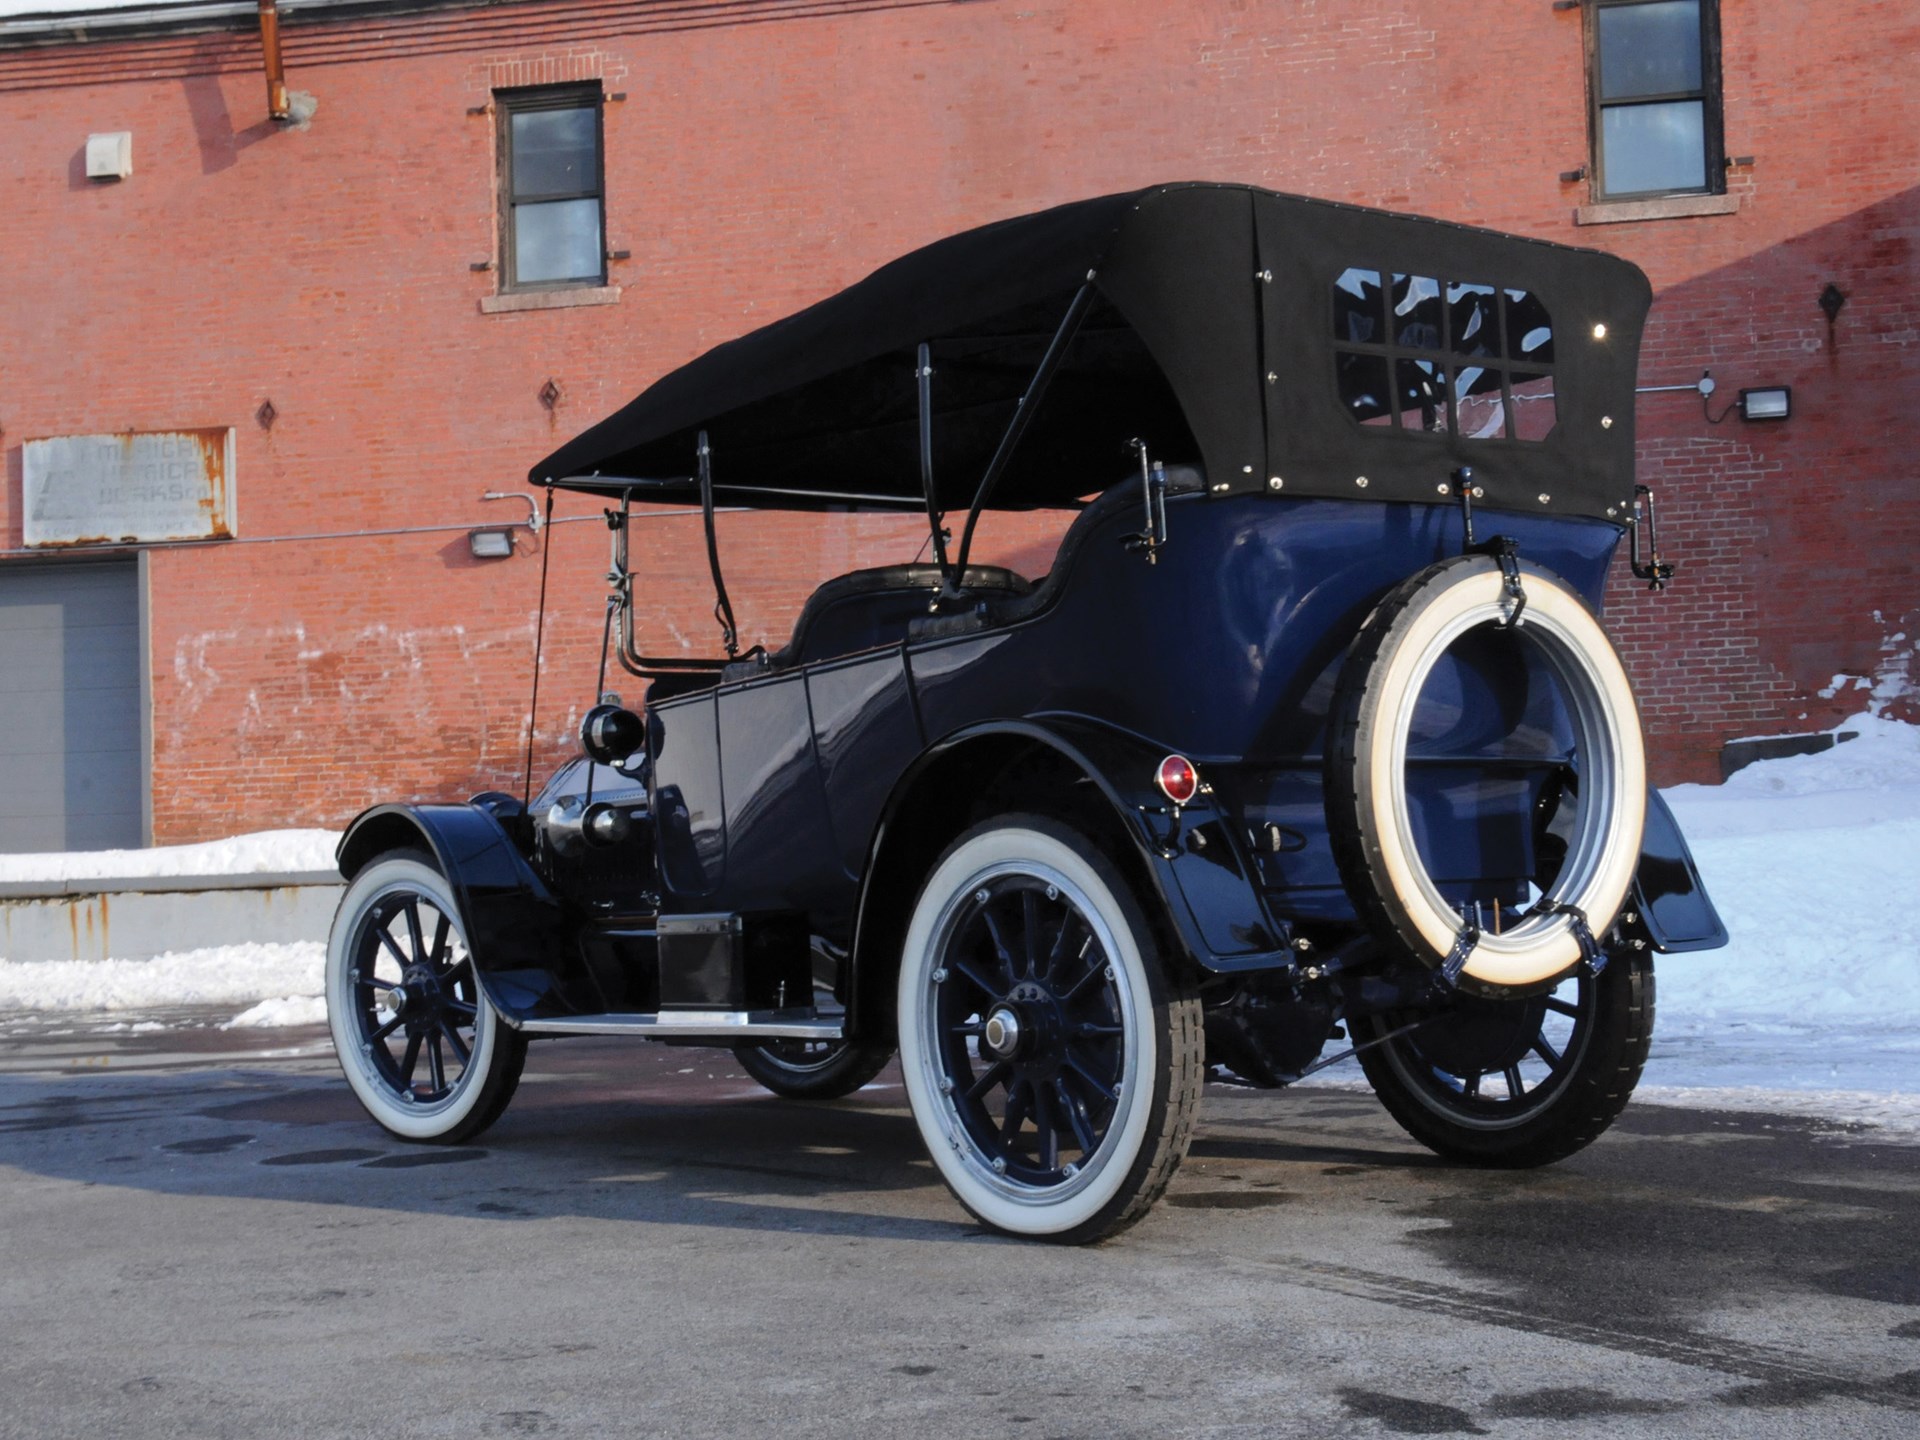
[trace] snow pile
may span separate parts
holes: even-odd
[[[1665,792],[1732,938],[1724,950],[1669,958],[1660,966],[1660,1023],[1703,1027],[1733,1019],[1787,1023],[1846,1020],[1873,1027],[1920,1027],[1920,836],[1920,728],[1863,715],[1841,727],[1860,734],[1822,754],[1759,762],[1717,787],[1681,786]]]
[[[263,1001],[224,1023],[220,1028],[225,1029],[318,1025],[327,1024],[327,1014],[324,996],[316,995],[292,995]]]
[[[263,831],[200,844],[154,847],[145,849],[0,855],[0,882],[41,882],[77,880],[335,871],[339,833],[323,829],[286,829]]]
[[[1920,1131],[1920,923],[1913,908],[1920,895],[1920,728],[1864,714],[1837,728],[1858,736],[1821,754],[1756,763],[1719,786],[1683,786],[1665,791],[1732,939],[1725,950],[1663,957],[1659,964],[1656,1037],[1639,1098],[1688,1104],[1831,1116]]]
[[[0,963],[0,1010],[59,1011],[138,1011],[177,1007],[228,1007],[321,994],[325,947],[316,941],[285,944],[257,943],[166,953],[149,960],[61,961]]]

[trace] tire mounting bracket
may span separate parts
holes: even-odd
[[[1482,932],[1478,924],[1470,921],[1463,925],[1447,955],[1443,959],[1440,966],[1441,977],[1450,988],[1457,985],[1460,975],[1472,953],[1480,941]]]
[[[1594,937],[1587,917],[1580,907],[1544,897],[1528,911],[1528,915],[1564,915],[1570,918],[1570,929],[1580,949],[1582,965],[1588,975],[1597,977],[1605,970],[1609,957]]]
[[[1523,587],[1518,558],[1518,544],[1513,538],[1505,535],[1496,535],[1477,548],[1482,553],[1488,554],[1496,560],[1504,578],[1504,600],[1511,601],[1511,608],[1505,614],[1500,626],[1509,630],[1516,629],[1520,624],[1527,605],[1527,597]]]

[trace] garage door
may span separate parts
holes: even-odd
[[[140,648],[137,567],[132,561],[94,564],[11,565],[0,568],[0,852],[137,847],[143,843],[140,701]]]

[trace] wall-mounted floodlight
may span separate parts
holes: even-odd
[[[1710,371],[1703,371],[1700,380],[1691,385],[1664,385],[1636,387],[1636,393],[1694,391],[1702,398],[1703,416],[1708,424],[1719,425],[1738,409],[1743,421],[1785,421],[1791,415],[1791,389],[1787,386],[1753,387],[1740,390],[1735,401],[1724,407],[1717,416],[1712,411],[1711,400],[1717,388]]]
[[[512,556],[515,548],[513,530],[509,528],[482,528],[469,531],[468,537],[471,554],[476,560],[504,559]]]
[[[1791,392],[1789,386],[1741,389],[1738,402],[1743,421],[1780,421],[1791,417]]]
[[[117,181],[129,178],[132,173],[131,144],[131,131],[89,134],[85,148],[85,173],[91,180]]]

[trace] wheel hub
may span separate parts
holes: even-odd
[[[1008,1005],[1002,1004],[991,1010],[984,1024],[982,1034],[983,1047],[997,1060],[1011,1060],[1018,1052],[1026,1030],[1022,1024],[1018,1011]]]
[[[1085,908],[1048,877],[1012,875],[970,887],[941,943],[941,962],[928,973],[933,981],[936,1084],[957,1111],[958,1126],[948,1137],[993,1184],[1043,1188],[1072,1185],[1101,1150],[1117,1110],[1127,1060],[1120,1011],[1125,999]]]
[[[1060,1012],[1058,997],[1043,983],[1029,980],[1015,985],[1006,998],[990,1011],[982,1031],[992,1027],[996,1018],[1003,1020],[1001,1032],[1006,1038],[1004,1048],[995,1048],[990,1035],[983,1034],[983,1048],[996,1059],[1012,1062],[1020,1074],[1038,1078],[1050,1077],[1064,1062],[1067,1028]]]
[[[1521,1001],[1494,1002],[1463,998],[1453,1011],[1425,1025],[1413,1038],[1413,1046],[1434,1066],[1451,1074],[1464,1076],[1499,1071],[1523,1061],[1540,1032],[1546,1012],[1544,999],[1537,997]]]
[[[409,966],[403,973],[402,983],[388,992],[388,1004],[394,1014],[403,1018],[411,1025],[432,1019],[441,1011],[444,995],[436,978],[426,966]]]

